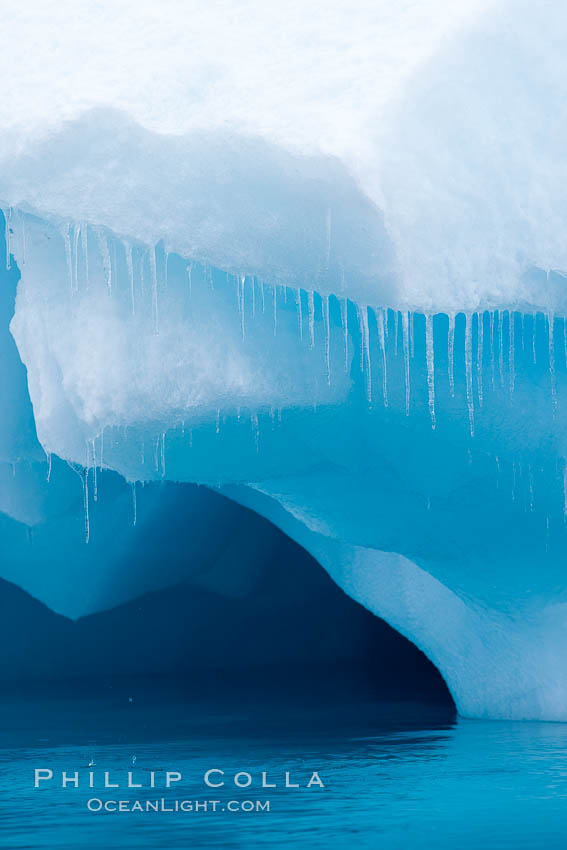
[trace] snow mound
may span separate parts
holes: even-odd
[[[360,303],[435,312],[505,307],[565,312],[565,286],[547,285],[548,272],[567,271],[563,225],[567,210],[564,157],[567,61],[563,47],[567,10],[558,0],[534,6],[525,0],[468,0],[450,7],[434,0],[419,4],[363,3],[354,16],[346,3],[300,5],[284,11],[250,0],[239,6],[166,3],[164,8],[127,3],[105,18],[100,5],[87,2],[75,27],[59,26],[70,7],[28,3],[8,14],[5,21],[7,98],[0,164],[0,202],[68,222],[88,222],[152,246],[163,239],[166,249],[225,270],[326,293],[345,294]],[[57,30],[58,52],[50,48]],[[220,48],[230,33],[230,50]],[[30,35],[42,31],[42,44]]]

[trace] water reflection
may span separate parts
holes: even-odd
[[[567,827],[567,726],[561,724],[477,722],[456,719],[450,706],[403,700],[346,699],[327,704],[324,699],[286,700],[250,694],[237,701],[233,695],[223,701],[206,692],[189,700],[172,690],[149,691],[130,685],[97,695],[79,693],[45,701],[38,711],[38,700],[13,696],[0,707],[1,770],[4,793],[3,836],[6,846],[76,848],[259,847],[468,848],[550,848],[564,846]],[[91,813],[86,804],[91,797],[145,801],[152,798],[229,801],[270,800],[270,811],[143,812]],[[129,769],[143,788],[88,788],[89,764],[99,780],[105,771],[125,782]],[[157,773],[177,770],[184,778],[170,789],[148,787],[151,770]],[[225,770],[226,787],[206,788],[202,775],[211,768]],[[55,780],[35,790],[34,767],[53,769]],[[60,771],[79,771],[80,787],[60,788]],[[245,771],[253,778],[249,787],[235,787],[232,776]],[[304,787],[311,772],[317,770],[326,787]],[[300,788],[284,788],[285,771]],[[261,788],[262,771],[277,788]]]

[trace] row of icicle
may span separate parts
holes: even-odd
[[[88,544],[90,537],[89,499],[98,502],[98,471],[104,468],[103,460],[104,432],[99,437],[88,441],[85,467],[69,464],[79,477],[83,488],[85,537]],[[530,463],[525,464],[520,460],[513,459],[509,462],[511,479],[510,490],[512,502],[516,502],[520,494],[525,512],[533,513],[535,509],[535,492],[534,469]],[[153,452],[156,472],[160,473],[163,479],[166,474],[166,455],[165,450],[166,432],[162,432],[153,441]],[[563,496],[563,526],[567,517],[567,462],[563,459],[561,476]],[[502,485],[503,462],[498,455],[483,454],[493,458],[496,468],[496,489],[500,490]],[[137,521],[137,496],[136,481],[131,481],[132,501],[133,510],[132,523],[135,527]],[[256,442],[259,435],[258,417],[251,414],[251,421],[255,430]],[[546,551],[549,543],[550,515],[546,515]],[[51,474],[52,457],[48,454],[48,482]],[[142,464],[145,464],[145,441],[142,439]],[[527,487],[520,487],[518,493],[518,481],[527,480]],[[431,497],[427,501],[427,511],[432,509]],[[192,446],[192,432],[189,428],[189,445]],[[96,445],[98,438],[100,443],[98,457]],[[472,463],[472,456],[469,448],[469,463]],[[183,425],[182,436],[185,436],[185,429]],[[557,465],[561,466],[558,458]]]
[[[557,348],[562,347],[561,358],[567,369],[567,321],[550,313],[531,314],[507,309],[448,315],[446,343],[448,382],[451,396],[455,397],[455,338],[456,316],[461,314],[464,322],[465,391],[470,432],[474,436],[476,407],[483,407],[487,370],[490,384],[507,385],[511,395],[514,391],[516,380],[516,336],[520,335],[520,346],[536,364],[536,316],[542,317],[545,330],[546,364],[549,374],[551,403],[554,413],[557,405]],[[434,317],[417,312],[362,306],[350,302],[356,313],[359,340],[360,367],[369,404],[373,402],[373,389],[371,336],[378,341],[383,406],[389,407],[388,362],[392,354],[403,357],[405,412],[409,416],[411,401],[411,360],[415,357],[416,317],[425,322],[425,370],[427,385],[427,403],[432,429],[437,425],[436,398],[436,378],[439,374],[435,351],[439,346],[439,328],[434,332]],[[278,328],[278,297],[295,304],[299,340],[304,340],[304,301],[307,306],[307,337],[311,350],[316,347],[316,312],[314,291],[277,284],[265,285],[254,276],[226,272],[226,280],[235,282],[241,332],[245,338],[250,317],[246,315],[246,304],[251,302],[251,318],[255,319],[257,292],[263,314],[267,312],[265,288],[271,290],[271,311],[274,336]],[[96,238],[108,291],[111,296],[116,286],[116,240],[110,240],[104,230],[83,224],[67,224],[61,228],[70,292],[79,293],[80,281],[89,286],[89,232]],[[144,247],[122,240],[133,316],[137,309],[136,276],[143,291],[145,266],[149,267],[154,331],[159,334],[157,252],[156,246]],[[10,267],[12,236],[16,234],[20,263],[26,264],[26,216],[17,210],[8,209],[4,212],[6,225],[6,267]],[[331,321],[330,296],[324,293],[320,298],[327,380],[331,384]],[[348,371],[350,360],[349,301],[345,298],[338,298],[344,350],[344,368]],[[91,472],[94,500],[98,497],[93,443],[93,462],[84,469],[85,504],[88,524],[89,468]],[[259,439],[258,413],[251,413],[250,419],[257,448]],[[161,435],[161,475],[165,476],[165,435]],[[193,286],[193,263],[188,263],[187,270],[189,296]],[[214,289],[212,268],[205,266],[205,281]],[[164,282],[167,287],[168,255],[165,251]],[[220,410],[217,414],[216,431],[220,430]],[[526,320],[531,321],[531,333],[526,332]],[[137,248],[137,263],[133,259]]]
[[[525,312],[493,310],[465,314],[464,350],[466,398],[470,432],[475,435],[475,406],[483,407],[485,355],[488,347],[491,383],[495,383],[495,365],[497,361],[500,384],[504,386],[504,319],[507,325],[508,349],[506,360],[510,393],[515,389],[515,325],[520,325],[522,347],[525,351]],[[388,407],[388,337],[393,324],[394,354],[398,356],[398,339],[401,335],[404,370],[405,414],[409,416],[411,399],[410,362],[415,356],[415,318],[421,313],[363,306],[352,303],[356,311],[360,348],[360,366],[369,405],[373,400],[373,389],[370,323],[372,316],[379,349],[378,359],[381,365],[381,393],[384,406]],[[79,223],[65,223],[60,228],[64,246],[69,286],[72,293],[78,293],[80,280],[89,285],[89,232],[95,237],[109,295],[116,286],[116,240],[110,240],[104,229]],[[314,292],[271,283],[273,333],[277,333],[278,293],[280,289],[286,302],[290,291],[296,307],[299,338],[303,341],[303,299],[307,304],[309,346],[315,348],[316,313]],[[256,317],[256,288],[261,298],[262,313],[266,312],[265,286],[256,276],[226,273],[226,278],[235,282],[242,338],[246,334],[248,319],[246,315],[246,292],[248,287],[251,303],[251,319]],[[430,313],[425,318],[425,357],[428,407],[432,428],[436,429],[436,355],[433,330],[434,320]],[[144,291],[145,265],[149,268],[154,333],[159,333],[158,275],[156,246],[143,246],[136,263],[140,289]],[[554,413],[557,405],[557,391],[555,329],[556,321],[563,324],[564,359],[567,369],[567,330],[564,319],[556,319],[553,314],[544,314],[547,339],[547,352],[552,406]],[[6,234],[6,266],[10,267],[12,232],[16,234],[21,262],[25,264],[26,244],[26,215],[17,209],[8,208],[4,210]],[[331,347],[330,296],[324,293],[320,296],[327,381],[331,385]],[[136,274],[133,243],[121,240],[126,265],[132,313],[136,313]],[[450,395],[455,396],[455,312],[448,315],[447,355]],[[349,350],[348,299],[339,300],[343,342],[345,371],[349,368]],[[535,313],[533,314],[531,340],[534,364],[536,360]],[[193,285],[193,263],[187,263],[189,295]],[[205,266],[205,279],[214,288],[211,267]],[[164,282],[167,287],[168,253],[164,251]],[[485,341],[485,325],[490,338]]]

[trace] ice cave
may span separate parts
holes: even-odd
[[[261,85],[249,90],[254,56],[246,49],[274,21],[231,22],[232,57],[192,54],[190,80],[176,77],[183,41],[173,30],[161,77],[115,87],[111,69],[86,87],[90,61],[56,98],[47,68],[42,103],[23,109],[26,64],[41,63],[41,54],[17,53],[18,12],[11,19],[15,45],[2,57],[7,123],[0,140],[3,267],[0,276],[0,363],[3,397],[0,425],[0,576],[63,616],[90,616],[181,580],[241,596],[271,540],[267,519],[310,554],[345,593],[414,643],[440,671],[462,716],[478,718],[567,720],[567,511],[567,247],[561,223],[567,208],[565,161],[567,58],[562,40],[567,11],[560,3],[509,2],[463,3],[458,20],[450,13],[425,27],[413,4],[401,4],[398,21],[384,22],[400,59],[362,55],[344,92],[332,85],[340,28],[335,20],[324,50],[295,64],[291,33],[283,26],[280,50],[266,58]],[[225,527],[232,527],[242,547],[255,538],[246,570],[232,571],[230,550],[217,557]],[[66,34],[61,59],[89,43],[81,27]],[[283,72],[296,95],[292,103],[271,108]],[[133,56],[120,53],[119,33],[108,41],[108,52],[125,70]],[[190,559],[216,563],[204,576],[188,567]],[[198,69],[217,62],[209,91]],[[344,25],[356,42],[359,25],[345,12]],[[18,67],[18,101],[10,78]],[[29,26],[58,26],[39,17]]]

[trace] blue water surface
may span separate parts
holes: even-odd
[[[190,695],[174,686],[151,686],[130,681],[103,687],[94,683],[41,698],[37,692],[5,694],[0,711],[2,846],[8,848],[221,848],[280,847],[315,848],[564,848],[567,834],[567,726],[562,724],[486,722],[458,719],[447,704],[349,693],[348,682],[342,690],[281,697],[285,689],[229,692],[221,697],[212,682]],[[163,799],[168,807],[175,800],[220,800],[218,811],[92,813],[87,808],[88,799],[110,800]],[[133,781],[148,783],[151,770],[155,771],[159,788],[101,789],[104,771],[126,784],[128,770],[133,770]],[[270,801],[270,811],[228,812],[228,801]],[[213,791],[203,784],[203,774],[210,768],[224,769],[227,786]],[[52,768],[55,779],[41,788],[34,788],[34,768]],[[60,771],[80,771],[81,787],[60,788]],[[251,774],[254,783],[248,788],[236,789],[231,777],[240,770]],[[183,773],[183,780],[164,790],[161,778],[165,769]],[[303,786],[316,769],[326,788]],[[90,760],[99,788],[87,786]],[[278,788],[261,788],[262,771]],[[283,787],[286,770],[299,789]]]

